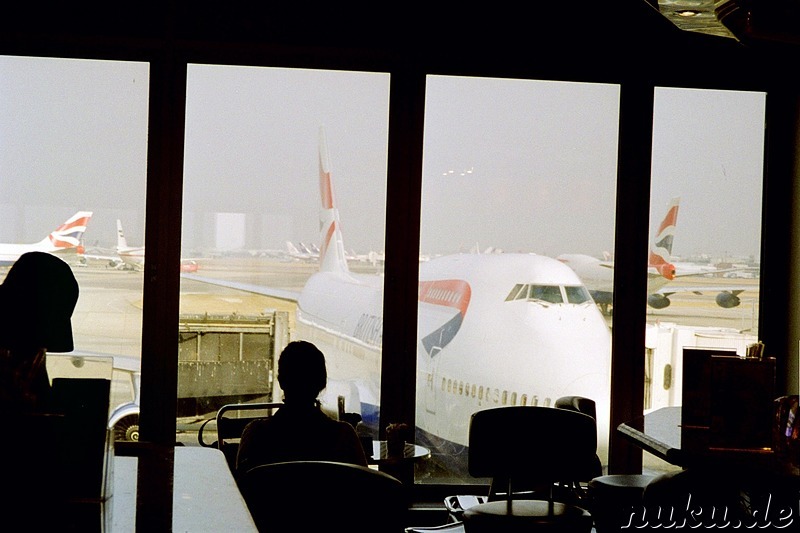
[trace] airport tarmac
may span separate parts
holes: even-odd
[[[141,345],[143,273],[111,269],[99,264],[73,268],[80,287],[80,296],[72,319],[76,348],[83,351],[116,354],[140,357]],[[715,292],[701,294],[677,293],[671,296],[672,304],[665,309],[657,310],[645,306],[648,322],[673,322],[678,324],[732,328],[757,335],[759,279],[740,279],[698,277],[681,279],[680,286],[744,286],[748,289],[740,294],[741,306],[725,310],[715,304]],[[294,303],[185,279],[181,283],[180,313],[185,314],[227,314],[256,315],[276,309],[288,311],[290,330],[294,328]],[[267,285],[299,291],[307,278],[318,269],[315,263],[277,260],[266,258],[226,258],[200,261],[199,275]],[[197,444],[196,434],[187,434],[181,439],[187,444]],[[352,269],[373,273],[376,269],[366,264]],[[191,430],[192,421],[183,421],[183,428]],[[613,317],[607,317],[609,325],[613,326]]]
[[[99,265],[73,268],[80,287],[80,296],[72,319],[76,345],[83,350],[134,356],[140,356],[140,347],[143,273],[110,269]],[[726,286],[739,286],[748,288],[739,295],[741,303],[737,308],[723,309],[714,303],[715,291],[702,294],[676,293],[670,297],[672,303],[669,307],[658,310],[643,305],[648,322],[673,322],[684,325],[725,327],[757,334],[759,279],[739,279],[700,277],[681,278],[679,285],[691,287]],[[288,311],[292,329],[295,305],[291,302],[184,279],[181,283],[180,314],[227,314],[256,315],[272,309]],[[316,264],[308,262],[291,262],[257,258],[228,258],[201,261],[200,275],[300,291],[307,278],[317,270]],[[365,265],[353,271],[376,272],[372,266]],[[613,327],[613,318],[609,315],[607,322]]]

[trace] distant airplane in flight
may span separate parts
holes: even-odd
[[[10,266],[24,253],[32,251],[48,252],[64,259],[83,253],[82,237],[93,214],[91,211],[79,211],[46,237],[37,243],[28,244],[0,243],[0,266]]]
[[[560,396],[581,395],[597,401],[600,449],[607,446],[610,407],[609,388],[611,335],[608,326],[578,276],[568,267],[550,257],[533,254],[464,254],[437,257],[420,263],[417,359],[417,442],[429,446],[438,462],[453,472],[466,473],[469,416],[477,410],[504,405],[551,405]],[[383,327],[383,276],[351,272],[348,266],[335,198],[325,135],[320,130],[320,240],[319,271],[310,277],[300,293],[263,286],[183,274],[185,278],[296,301],[296,328],[291,338],[313,341],[326,354],[329,380],[322,403],[335,413],[337,397],[344,396],[349,411],[358,409],[365,423],[375,431],[379,422],[382,331]]]
[[[706,267],[682,265],[681,271],[670,261],[678,213],[680,198],[676,197],[670,200],[667,211],[659,226],[649,253],[647,275],[648,305],[655,309],[663,309],[670,305],[670,295],[681,292],[691,292],[697,294],[708,292],[718,292],[715,301],[720,307],[731,308],[740,305],[739,295],[749,288],[744,286],[677,286],[671,283],[676,278],[734,271],[743,269],[710,269]],[[600,307],[604,314],[608,314],[608,307],[613,304],[613,282],[614,260],[603,260],[584,254],[561,254],[556,259],[572,268],[586,285],[595,301]]]

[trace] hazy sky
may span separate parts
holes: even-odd
[[[389,76],[384,74],[190,65],[188,76],[184,207],[184,248],[283,248],[286,241],[318,241],[318,129],[325,125],[346,247],[362,252],[383,249]],[[616,86],[533,81],[431,77],[428,83],[425,131],[422,252],[441,253],[488,246],[553,255],[572,251],[598,255],[613,248],[619,90]],[[141,244],[144,233],[148,65],[144,64],[1,57],[0,64],[0,190],[3,204],[0,242],[36,242],[78,209],[96,212],[85,237],[88,244],[114,245],[115,219],[121,217],[130,245]],[[753,255],[759,251],[764,99],[762,94],[661,88],[657,93],[654,137],[652,218],[659,221],[670,197],[682,197],[674,254]]]

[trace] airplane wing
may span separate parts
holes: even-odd
[[[742,273],[746,272],[753,273],[757,273],[760,271],[760,267],[751,267],[747,266],[724,268],[719,268],[700,266],[689,266],[676,264],[676,271],[675,278],[682,277],[711,276],[728,273]]]
[[[214,285],[230,288],[280,299],[295,302],[299,301],[300,292],[254,284],[207,277],[189,273],[182,273],[181,277],[186,279]]]
[[[737,295],[747,290],[753,290],[754,286],[728,286],[720,285],[698,286],[677,286],[667,285],[654,292],[657,294],[661,294],[667,296],[677,293],[692,293],[698,295],[711,292],[726,292]]]
[[[81,254],[81,256],[88,260],[103,261],[120,261],[119,255],[115,252],[106,252],[99,250],[88,250]]]
[[[687,286],[680,286],[666,285],[648,296],[648,302],[650,306],[659,309],[669,305],[669,296],[678,293],[690,293],[698,295],[702,295],[706,293],[716,293],[715,300],[718,306],[725,308],[731,308],[736,307],[741,303],[739,295],[748,290],[754,290],[754,286],[737,286],[719,285],[697,286],[693,285]]]

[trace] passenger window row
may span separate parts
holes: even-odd
[[[538,395],[519,394],[514,391],[503,390],[502,392],[497,388],[485,387],[454,380],[442,377],[441,389],[444,392],[475,398],[480,402],[486,401],[486,402],[500,405],[539,406],[539,405],[547,407],[551,406],[551,398],[547,397],[540,403]]]

